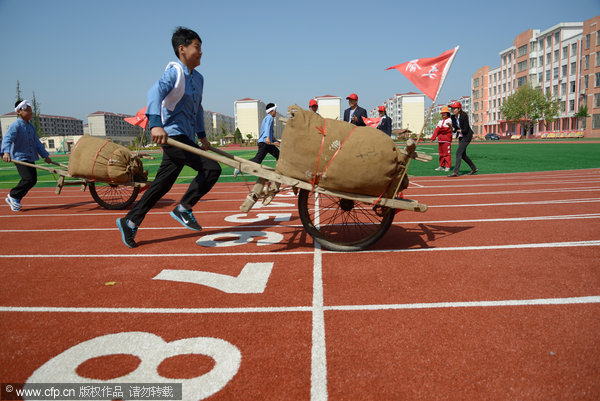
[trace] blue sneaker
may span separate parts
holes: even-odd
[[[11,195],[7,195],[5,202],[10,206],[12,211],[20,211],[22,206],[19,200],[10,196]]]
[[[186,210],[183,212],[179,211],[179,206],[169,213],[174,219],[181,223],[185,227],[197,231],[201,231],[202,227],[198,223],[195,218],[191,210]]]
[[[118,227],[121,233],[124,244],[130,248],[134,248],[137,247],[137,243],[134,240],[137,231],[137,227],[133,228],[129,227],[127,223],[127,218],[120,218],[116,220],[116,222]]]

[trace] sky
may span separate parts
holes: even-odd
[[[176,26],[184,26],[196,31],[203,40],[203,56],[198,70],[205,78],[203,105],[205,109],[234,116],[234,101],[247,97],[275,103],[284,115],[287,107],[296,104],[306,108],[310,98],[327,94],[342,97],[342,108],[347,108],[346,95],[357,92],[360,105],[369,111],[397,93],[419,92],[400,72],[385,68],[418,58],[434,57],[449,49],[461,46],[439,95],[438,104],[470,94],[471,76],[482,66],[498,67],[500,63],[499,52],[509,48],[517,35],[531,28],[543,31],[561,22],[581,22],[600,14],[600,0],[580,0],[426,1],[385,0],[369,1],[308,0],[300,1],[211,1],[201,0],[155,1],[113,0],[91,1],[74,0],[28,1],[0,0],[0,115],[13,112],[18,80],[24,99],[31,99],[34,92],[42,114],[76,117],[87,123],[87,115],[99,111],[133,115],[145,105],[147,91],[161,75],[166,65],[176,59],[169,39]]]

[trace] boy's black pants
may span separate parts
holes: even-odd
[[[21,179],[17,185],[17,186],[10,190],[10,197],[20,200],[27,194],[30,189],[34,187],[37,182],[37,172],[36,168],[22,165],[15,163],[18,172],[21,177]],[[35,164],[35,162],[27,161],[27,163]]]
[[[258,142],[258,150],[256,154],[250,161],[260,164],[263,161],[267,154],[271,154],[277,161],[279,157],[279,149],[274,145],[269,145],[264,142]]]
[[[144,192],[142,197],[127,215],[126,218],[139,226],[148,212],[171,188],[175,182],[184,166],[188,165],[198,172],[196,176],[190,184],[186,192],[179,202],[193,207],[203,195],[207,194],[217,181],[221,173],[221,167],[217,162],[169,145],[163,145],[163,159],[154,180],[148,189]],[[170,138],[194,147],[199,148],[198,145],[193,142],[185,135],[179,135],[170,137]]]

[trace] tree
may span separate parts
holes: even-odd
[[[506,120],[511,122],[518,123],[522,126],[525,131],[527,138],[532,131],[534,126],[539,120],[543,120],[546,126],[552,122],[558,114],[559,102],[557,99],[552,99],[549,94],[544,95],[541,89],[534,89],[528,83],[518,88],[517,92],[509,96],[503,103],[500,109]]]
[[[235,132],[234,133],[234,143],[239,143],[241,144],[243,140],[241,130],[240,132],[239,128],[236,128]]]
[[[16,101],[20,102],[20,101],[24,100],[22,98],[22,94],[20,88],[20,83],[17,79],[16,90]]]
[[[578,126],[579,128],[579,121],[583,120],[589,117],[587,105],[586,106],[585,104],[580,106],[578,112],[573,116],[577,118]]]
[[[33,92],[32,101],[33,117],[32,122],[37,131],[38,137],[42,138],[45,136],[41,125],[40,118],[40,105],[36,98],[35,93],[36,92]]]

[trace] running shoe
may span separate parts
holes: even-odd
[[[129,227],[127,223],[127,218],[120,218],[116,220],[116,222],[118,227],[121,233],[122,239],[125,245],[129,247],[129,248],[133,248],[137,247],[137,243],[134,240],[137,231],[137,227],[133,228]]]
[[[10,196],[11,195],[7,195],[5,202],[10,206],[12,211],[20,211],[22,206],[19,200]]]
[[[182,212],[179,209],[179,207],[175,207],[175,209],[169,213],[174,219],[181,223],[185,227],[197,231],[201,231],[202,227],[198,223],[195,218],[191,210],[186,210]]]

